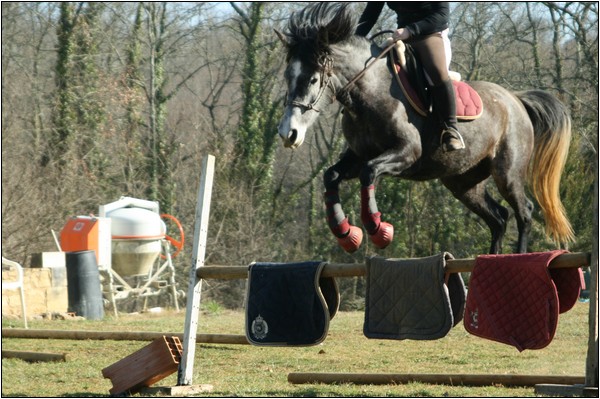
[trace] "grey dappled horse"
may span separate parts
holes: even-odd
[[[517,252],[527,252],[528,234],[531,228],[533,204],[525,194],[525,181],[528,176],[533,193],[544,214],[547,232],[557,243],[572,241],[574,236],[559,197],[559,184],[571,137],[570,116],[565,106],[549,93],[541,91],[511,92],[493,83],[480,81],[468,82],[479,94],[483,103],[483,113],[478,119],[460,123],[459,129],[465,141],[466,149],[444,153],[439,144],[440,123],[432,118],[425,118],[414,110],[393,78],[386,62],[374,60],[384,50],[366,39],[354,35],[356,23],[347,6],[330,3],[317,3],[291,15],[286,32],[278,34],[286,45],[288,62],[285,73],[288,89],[284,114],[279,126],[279,134],[286,148],[297,148],[303,143],[308,128],[315,122],[321,110],[337,100],[345,107],[341,126],[348,146],[338,161],[324,173],[325,197],[329,227],[347,252],[355,252],[362,240],[362,229],[349,224],[341,206],[338,193],[340,182],[359,177],[361,184],[361,220],[374,245],[384,249],[393,239],[393,227],[382,220],[376,205],[374,185],[378,177],[385,175],[418,181],[438,179],[469,209],[481,217],[491,229],[490,253],[499,253],[510,212],[490,196],[484,186],[491,175],[500,193],[514,210],[519,232]]]

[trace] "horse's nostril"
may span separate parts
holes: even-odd
[[[297,129],[292,129],[291,132],[291,134],[289,138],[289,142],[293,144],[294,143],[296,142],[298,136],[298,132]]]

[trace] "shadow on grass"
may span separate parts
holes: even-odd
[[[202,349],[208,349],[218,351],[240,351],[241,349],[232,345],[231,346],[215,344],[201,344],[200,347]]]
[[[327,388],[306,387],[306,388],[299,389],[292,391],[266,391],[264,395],[271,397],[358,397],[362,398],[365,397],[365,393],[358,389],[356,389],[356,392],[348,392],[348,390],[332,390],[331,387]],[[432,396],[430,395],[424,395],[427,396]]]

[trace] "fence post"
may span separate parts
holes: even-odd
[[[202,279],[198,277],[198,269],[204,265],[210,208],[215,158],[211,155],[207,155],[203,161],[201,178],[196,208],[194,242],[193,243],[192,263],[189,278],[184,335],[182,359],[178,371],[178,385],[192,385],[197,330],[198,326],[202,283]]]

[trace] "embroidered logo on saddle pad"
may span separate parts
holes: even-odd
[[[249,266],[247,286],[246,311],[246,336],[250,344],[261,346],[306,346],[315,345],[323,341],[327,335],[330,321],[338,311],[340,298],[338,288],[334,278],[321,276],[326,263],[318,261],[294,263],[254,263]]]

